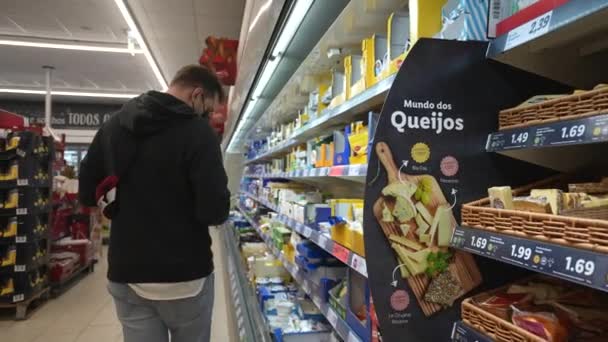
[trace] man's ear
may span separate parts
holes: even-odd
[[[203,97],[204,93],[203,95],[203,89],[200,87],[196,87],[198,88],[195,88],[192,94],[192,97],[195,98],[199,96]]]

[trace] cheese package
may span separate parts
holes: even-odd
[[[584,200],[589,196],[585,193],[566,192],[564,193],[563,194],[563,208],[564,210],[575,209],[580,208],[582,205],[583,200]]]
[[[513,204],[514,210],[530,212],[543,213],[551,213],[551,207],[546,197],[540,197],[524,196],[522,197],[517,197],[513,198]]]
[[[551,207],[551,211],[554,215],[558,215],[562,212],[563,208],[563,192],[558,189],[534,189],[530,192],[530,196],[536,198],[545,197],[549,203]]]
[[[512,191],[510,186],[499,186],[497,187],[492,187],[488,189],[488,193],[490,201],[490,205],[492,208],[503,209],[513,209]]]

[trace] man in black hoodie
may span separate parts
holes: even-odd
[[[192,64],[179,70],[166,93],[150,91],[130,101],[106,122],[97,133],[80,168],[80,198],[83,205],[96,206],[99,199],[98,185],[110,176],[118,175],[118,184],[112,222],[108,260],[109,291],[114,297],[118,316],[122,324],[125,342],[168,342],[170,333],[172,342],[190,342],[209,341],[214,287],[213,264],[209,226],[221,224],[227,218],[230,197],[218,139],[208,121],[208,113],[224,95],[221,84],[211,70]]]

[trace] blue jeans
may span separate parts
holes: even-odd
[[[108,289],[114,300],[118,317],[122,325],[124,342],[210,342],[211,321],[214,298],[214,275],[213,273],[206,278],[202,291],[197,296],[185,299],[161,301],[148,300],[138,296],[127,284],[109,282]]]

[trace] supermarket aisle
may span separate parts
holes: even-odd
[[[106,289],[106,280],[105,276],[107,265],[105,260],[97,265],[94,273],[86,277],[79,283],[59,297],[46,303],[26,321],[16,322],[12,320],[12,316],[8,316],[3,313],[0,317],[0,341],[21,342],[118,342],[123,340],[120,326],[116,318],[112,301]],[[227,307],[225,299],[223,276],[219,275],[224,266],[219,248],[223,244],[219,238],[218,230],[213,229],[212,234],[217,273],[215,288],[216,293],[212,332],[212,341],[230,341],[228,326]]]

